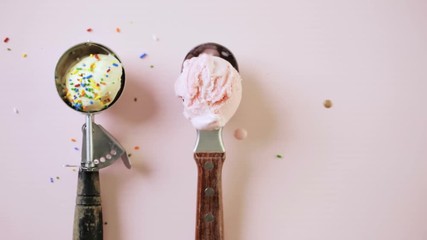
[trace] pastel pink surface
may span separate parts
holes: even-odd
[[[176,98],[173,85],[186,52],[201,43],[212,41],[228,47],[237,58],[244,83],[244,94],[238,110],[223,130],[227,157],[224,167],[223,185],[225,233],[228,240],[289,239],[298,240],[358,240],[362,239],[425,240],[427,216],[427,126],[427,86],[425,66],[427,61],[427,2],[414,0],[406,1],[316,1],[312,0],[292,1],[198,1],[73,1],[67,2],[44,0],[38,1],[4,0],[0,8],[0,39],[10,38],[8,42],[0,42],[1,102],[4,110],[0,116],[2,167],[0,186],[4,193],[0,201],[0,227],[2,239],[39,239],[54,240],[71,238],[77,173],[63,165],[80,163],[81,129],[85,117],[67,107],[57,95],[53,73],[57,60],[66,49],[78,43],[90,40],[106,45],[119,55],[126,72],[126,85],[123,94],[113,107],[95,116],[96,122],[101,124],[121,142],[132,156],[133,169],[129,172],[120,161],[101,171],[105,240],[168,239],[194,239],[197,170],[192,155],[196,134],[192,124],[182,116],[182,105]],[[233,138],[234,128],[246,128],[250,136],[242,142]],[[333,100],[333,107],[327,109],[322,105],[325,99]],[[147,53],[147,57],[140,59],[141,53]]]

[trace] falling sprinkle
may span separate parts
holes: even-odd
[[[135,96],[134,101],[135,102],[137,102],[137,98]]]
[[[325,100],[323,104],[325,108],[331,108],[332,106],[333,105],[331,100],[327,99],[328,100]]]
[[[55,178],[58,180],[60,180],[60,177],[58,176]]]
[[[116,67],[120,66],[116,63],[111,64],[115,67]]]
[[[130,153],[128,153],[128,157],[131,157],[133,155]]]
[[[23,58],[27,58],[28,55],[25,53],[23,53],[22,56]]]
[[[74,147],[74,150],[79,151],[79,148],[78,147]]]
[[[7,48],[8,51],[11,51],[11,48]]]
[[[116,30],[117,33],[120,33],[121,31],[121,29],[117,27]]]
[[[6,43],[8,43],[10,39],[7,37],[5,38],[4,38],[3,42]]]
[[[159,41],[159,38],[154,34],[153,33],[152,38],[154,41]]]
[[[280,154],[278,154],[277,153],[276,158],[281,159],[284,157]]]
[[[19,110],[17,108],[13,108],[13,110],[15,114],[19,114]]]
[[[140,55],[140,59],[142,59],[146,57],[147,55],[147,53],[143,53]]]
[[[87,28],[86,31],[88,32],[92,32],[94,30],[91,28]]]
[[[135,146],[134,149],[135,150],[139,150],[141,148],[139,146]]]
[[[246,129],[240,128],[239,128],[235,130],[234,133],[234,137],[239,140],[242,140],[246,138],[248,134]]]
[[[54,180],[51,176],[50,181],[52,183],[54,183]]]
[[[154,68],[154,65],[150,65],[150,68]]]
[[[74,138],[69,139],[73,142],[74,142],[78,141]]]

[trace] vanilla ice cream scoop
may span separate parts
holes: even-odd
[[[92,113],[99,112],[111,106],[118,99],[122,92],[125,84],[125,72],[120,60],[111,50],[97,43],[87,42],[75,46],[66,51],[59,60],[55,72],[55,81],[58,92],[64,102],[75,110],[86,113]]]
[[[86,57],[85,57],[69,68],[65,76],[66,90],[65,97],[75,110],[91,111],[99,111],[110,105],[114,100],[121,88],[121,83],[122,67],[119,61],[113,55],[97,54],[92,54]]]
[[[181,74],[175,83],[175,91],[177,96],[182,98],[184,107],[184,116],[189,119],[195,128],[199,130],[212,130],[221,128],[229,121],[236,111],[240,103],[242,95],[242,91],[241,78],[237,70],[226,60],[220,57],[204,53],[188,59],[184,61]]]

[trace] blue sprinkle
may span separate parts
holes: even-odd
[[[91,106],[93,104],[95,103],[92,101],[90,101]]]
[[[82,110],[82,104],[78,103],[75,103],[73,107],[77,110]]]
[[[50,181],[52,183],[54,183],[54,180],[51,176]]]
[[[148,54],[144,53],[140,55],[140,59],[142,59],[146,57],[147,55]]]
[[[108,74],[105,75],[108,79],[109,75]]]
[[[111,64],[116,67],[120,66],[116,63]]]
[[[83,67],[86,67],[86,64],[82,64]]]
[[[74,150],[79,151],[79,148],[78,147],[74,147]]]
[[[89,75],[84,78],[87,79],[94,77],[93,76],[93,75]]]

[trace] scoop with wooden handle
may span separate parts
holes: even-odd
[[[194,151],[194,158],[196,162],[198,170],[197,200],[196,217],[196,227],[195,240],[224,240],[224,225],[223,214],[222,191],[222,169],[225,158],[225,150],[222,138],[222,127],[211,130],[197,130],[197,139]],[[215,43],[206,43],[198,46],[191,50],[184,59],[186,60],[198,56],[203,53],[213,55],[224,59],[228,62],[238,71],[238,67],[237,62],[232,53],[225,47]]]

